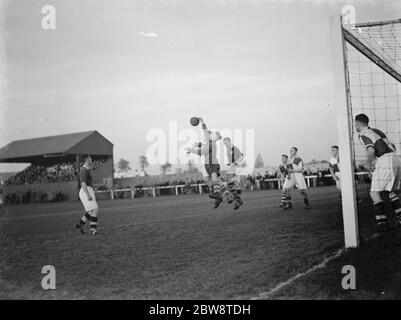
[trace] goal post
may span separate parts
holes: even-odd
[[[358,208],[356,198],[361,189],[355,182],[355,169],[361,167],[366,161],[366,151],[359,141],[357,132],[355,132],[354,121],[355,114],[364,113],[370,118],[369,126],[378,129],[386,134],[387,138],[395,145],[398,153],[401,148],[401,19],[397,20],[362,23],[352,25],[343,25],[341,16],[330,17],[331,48],[336,112],[337,116],[338,140],[340,155],[342,204],[345,242],[345,247],[357,247],[359,243]]]
[[[335,103],[337,118],[338,140],[341,171],[341,189],[345,246],[348,247],[357,247],[359,243],[359,232],[357,212],[355,183],[354,177],[352,131],[352,127],[348,81],[347,79],[348,75],[346,69],[345,41],[342,26],[342,19],[339,15],[338,17],[330,17],[330,26],[331,40],[332,58],[333,74],[335,97]]]

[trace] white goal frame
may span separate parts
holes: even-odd
[[[332,49],[333,74],[335,97],[335,104],[337,116],[337,122],[341,169],[341,188],[344,230],[345,244],[346,248],[353,248],[359,246],[359,235],[358,216],[356,200],[355,178],[354,165],[354,149],[352,131],[353,121],[351,107],[351,93],[349,85],[349,79],[346,50],[346,43],[350,44],[361,54],[389,75],[399,82],[401,82],[401,74],[396,71],[385,61],[342,26],[342,16],[330,17],[331,51]],[[381,26],[394,23],[401,23],[401,19],[397,20],[355,24],[354,28]]]
[[[333,78],[334,82],[335,104],[337,119],[339,153],[341,169],[341,189],[345,247],[350,248],[356,248],[359,244],[359,232],[355,185],[354,170],[354,156],[352,132],[352,115],[350,101],[350,89],[348,83],[348,78],[345,48],[346,45],[342,25],[342,16],[330,17],[331,48],[332,54]]]

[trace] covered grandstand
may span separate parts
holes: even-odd
[[[114,171],[113,160],[113,144],[97,131],[82,132],[14,141],[0,149],[0,163],[25,163],[30,164],[27,168],[15,174],[3,182],[3,202],[28,202],[54,200],[54,195],[63,200],[78,200],[79,172],[84,154],[90,154],[94,161],[94,184],[106,188],[112,188]],[[45,198],[49,193],[52,198]]]

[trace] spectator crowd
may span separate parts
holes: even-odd
[[[47,165],[31,165],[22,171],[7,179],[5,183],[9,185],[35,184],[42,183],[50,183],[61,182],[76,181],[78,178],[78,169],[74,163],[70,162],[63,162],[61,163],[55,163]],[[94,170],[104,163],[104,160],[93,160],[93,168]],[[82,166],[83,162],[79,165]]]
[[[116,181],[114,185],[115,195],[116,198],[131,198],[131,190],[135,188],[135,197],[153,196],[183,194],[198,194],[200,190],[204,193],[208,193],[208,188],[201,176],[197,176],[175,175],[174,177],[160,176],[161,180],[144,180],[139,183],[125,183]],[[46,165],[31,165],[24,170],[7,179],[4,184],[13,185],[17,185],[60,182],[77,181],[79,174],[75,163],[71,162],[63,162],[59,163],[53,163]],[[241,176],[241,185],[244,190],[264,190],[279,189],[280,185],[278,180],[283,180],[284,178],[279,171],[271,171],[259,172],[252,175],[245,176]],[[35,194],[30,191],[20,194],[10,194],[4,199],[6,204],[21,203],[29,203],[34,199],[40,199],[41,202],[47,202],[62,201],[64,198],[60,191],[55,190],[54,192],[44,192],[39,194]],[[309,169],[304,171],[304,177],[313,177],[307,181],[311,187],[327,186],[335,184],[328,169],[317,169],[311,170]],[[367,183],[368,177],[359,174],[356,178],[356,183]],[[106,160],[93,160],[93,170],[97,170]],[[105,184],[104,186],[98,186],[97,190],[109,190]],[[365,170],[362,168],[358,168],[356,172]]]

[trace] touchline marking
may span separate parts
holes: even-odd
[[[347,248],[343,247],[325,259],[319,264],[312,267],[303,273],[299,273],[293,277],[284,282],[279,283],[276,287],[267,292],[263,292],[256,297],[250,298],[250,300],[262,300],[269,299],[271,295],[273,295],[284,287],[305,276],[315,271],[326,267],[329,262],[338,258],[345,252],[347,251]],[[361,243],[368,243],[374,240],[380,236],[380,234],[375,234],[363,239]]]
[[[346,250],[347,249],[343,248],[337,251],[330,256],[325,259],[319,264],[312,267],[306,271],[302,273],[299,273],[293,277],[284,282],[279,283],[277,286],[270,290],[270,291],[259,294],[259,296],[251,298],[251,300],[256,300],[269,299],[271,295],[272,295],[280,290],[284,287],[292,283],[298,279],[303,277],[319,269],[326,267],[327,263],[341,256]]]

